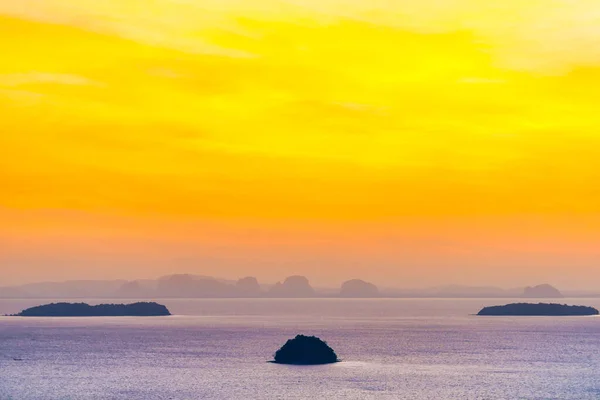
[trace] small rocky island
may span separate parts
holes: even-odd
[[[335,363],[339,361],[338,357],[332,348],[328,344],[317,337],[313,336],[298,335],[293,339],[288,340],[274,355],[274,363],[296,365],[318,365]]]
[[[502,306],[484,307],[477,315],[482,316],[583,316],[598,315],[599,311],[593,307],[583,306],[572,306],[564,304],[544,303],[532,304],[534,303],[515,303]]]
[[[64,303],[53,303],[29,308],[15,315],[23,317],[95,317],[118,316],[167,316],[171,314],[166,306],[153,302],[141,302],[130,304],[103,304],[92,306],[85,303]]]

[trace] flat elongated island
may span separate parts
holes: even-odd
[[[514,303],[501,306],[492,306],[483,308],[477,315],[482,316],[583,316],[598,315],[599,311],[593,307],[583,306],[573,306],[564,304],[546,303],[540,303],[536,304],[528,303]]]
[[[141,302],[130,304],[103,304],[92,306],[85,303],[64,303],[53,303],[29,308],[15,315],[25,317],[94,317],[117,316],[166,316],[171,315],[166,306],[153,302]]]

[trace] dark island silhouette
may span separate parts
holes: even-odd
[[[290,339],[275,353],[273,362],[278,364],[301,365],[316,365],[329,364],[339,362],[339,359],[333,349],[324,341],[317,337],[313,336],[297,335],[294,339]]]
[[[85,303],[53,303],[29,308],[15,315],[23,317],[94,317],[117,316],[167,316],[171,314],[165,306],[154,302],[140,302],[131,304],[103,304],[92,306]]]
[[[572,306],[563,304],[547,303],[540,303],[536,304],[528,303],[514,303],[501,306],[495,306],[485,307],[476,315],[483,316],[581,316],[598,315],[599,311],[593,307],[583,306]]]

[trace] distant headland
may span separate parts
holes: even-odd
[[[30,317],[95,317],[118,316],[166,316],[171,315],[166,306],[152,302],[139,302],[131,304],[103,304],[92,306],[85,303],[53,303],[29,308],[13,316]]]
[[[299,275],[289,276],[279,282],[267,283],[260,282],[256,277],[247,276],[237,280],[218,278],[204,275],[186,274],[170,274],[153,279],[123,280],[85,280],[54,282],[41,282],[0,288],[0,298],[79,299],[120,299],[153,300],[167,298],[511,298],[523,298],[600,297],[600,292],[559,291],[556,287],[546,284],[506,289],[493,286],[477,286],[449,285],[417,289],[402,289],[390,287],[378,287],[373,283],[357,278],[346,280],[336,287],[314,287],[307,277]]]
[[[483,308],[477,315],[482,316],[581,316],[598,315],[599,311],[593,307],[583,306],[575,306],[550,303],[540,303],[536,304],[528,303],[513,303],[501,306],[492,306]]]
[[[537,298],[560,298],[564,297],[562,293],[556,288],[548,284],[543,284],[532,287],[525,287],[523,295],[524,297]]]

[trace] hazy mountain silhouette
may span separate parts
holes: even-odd
[[[148,298],[156,296],[156,284],[144,282],[136,280],[137,281],[130,281],[125,283],[115,291],[115,298]]]
[[[25,297],[40,298],[81,298],[104,297],[113,296],[114,292],[128,281],[122,280],[71,280],[73,281],[55,282],[46,282],[34,283],[11,287],[21,292]]]
[[[340,288],[313,288],[305,276],[291,276],[275,284],[265,284],[250,276],[236,280],[221,279],[204,275],[184,274],[172,274],[155,279],[121,280],[85,280],[58,282],[43,282],[0,288],[0,298],[46,298],[50,299],[89,298],[133,298],[141,300],[149,300],[163,297],[180,298],[236,298],[269,297],[292,298],[321,297],[325,298],[342,297],[439,298],[516,298],[521,297],[538,298],[553,298],[564,297],[559,290],[547,284],[524,288],[504,289],[492,286],[472,286],[450,285],[419,289],[408,289],[378,288],[374,285],[359,279],[354,279],[344,282]],[[585,291],[566,291],[567,297],[600,297],[599,292]]]
[[[197,277],[187,274],[179,274],[160,278],[157,285],[156,294],[159,297],[188,297],[193,298],[224,297],[236,297],[235,288],[234,286],[209,277]]]
[[[562,298],[564,297],[560,291],[554,287],[548,284],[543,284],[532,287],[526,287],[523,293],[524,297],[535,298]]]
[[[236,284],[237,280],[219,278],[213,276],[196,274],[184,273],[177,273],[175,274],[171,274],[162,276],[157,279],[157,281],[170,278],[171,277],[184,275],[189,277],[194,280],[213,280],[223,284],[232,285]]]
[[[492,286],[475,286],[453,285],[446,285],[423,290],[422,294],[433,297],[474,297],[472,298],[481,297],[507,297],[518,296],[520,291],[516,290],[511,291]]]
[[[354,279],[345,282],[341,285],[340,294],[341,297],[354,297],[361,298],[379,297],[379,291],[377,287],[373,284],[359,279]]]
[[[315,297],[315,291],[310,284],[307,278],[303,276],[290,276],[285,279],[283,283],[278,282],[269,290],[268,295],[272,297]]]
[[[13,287],[0,287],[0,298],[23,298],[30,297],[29,293],[19,288]]]
[[[235,285],[237,295],[243,297],[257,297],[261,296],[261,287],[258,281],[255,277],[246,277],[239,279],[236,283],[236,287]]]

